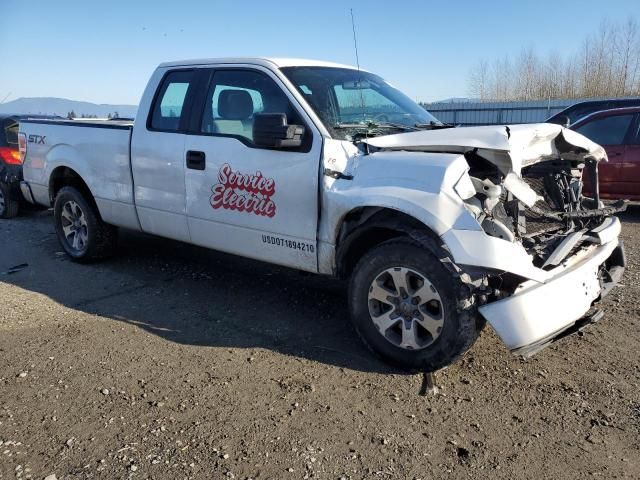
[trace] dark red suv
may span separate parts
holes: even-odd
[[[569,127],[604,147],[610,161],[600,163],[599,168],[600,197],[607,199],[619,199],[640,200],[640,107],[629,107],[600,111],[587,116],[578,121]],[[585,177],[585,189],[590,191],[588,179]]]

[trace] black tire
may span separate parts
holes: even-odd
[[[12,196],[10,186],[3,182],[0,182],[0,218],[4,219],[8,219],[13,218],[17,216],[19,211],[19,201]]]
[[[405,370],[431,372],[452,364],[474,344],[484,323],[478,319],[470,289],[462,282],[457,274],[444,261],[446,257],[439,258],[433,252],[446,251],[435,245],[430,249],[409,238],[399,238],[385,242],[367,252],[358,262],[352,274],[349,287],[349,305],[352,322],[357,332],[368,348],[388,363]],[[375,325],[370,309],[369,291],[373,291],[373,281],[379,281],[384,272],[396,267],[403,267],[418,273],[428,280],[438,293],[439,299],[436,303],[436,308],[440,309],[441,325],[436,336],[429,337],[431,342],[418,349],[409,349],[395,344],[387,338],[390,328],[384,335]],[[403,329],[405,324],[401,318],[393,328]]]
[[[117,228],[103,222],[94,203],[85,198],[81,192],[73,187],[68,186],[61,189],[56,196],[54,204],[54,215],[55,227],[59,242],[67,254],[75,261],[85,263],[102,259],[111,255],[117,242]],[[73,211],[77,211],[76,204],[84,218],[82,232],[86,239],[81,246],[74,246],[73,242],[65,234],[64,228],[68,225],[68,221],[63,218],[63,210],[71,205],[74,205]]]

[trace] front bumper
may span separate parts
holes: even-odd
[[[625,267],[624,247],[616,236],[602,245],[593,245],[549,272],[552,276],[542,284],[531,279],[522,283],[510,297],[481,306],[478,311],[490,323],[505,345],[515,353],[520,353],[538,349],[572,327],[584,317],[595,302],[602,299],[621,278]]]

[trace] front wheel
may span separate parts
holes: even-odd
[[[87,262],[104,258],[112,252],[117,240],[117,229],[103,222],[95,206],[90,203],[75,187],[63,187],[56,196],[54,207],[54,213],[55,227],[59,242],[67,254],[74,260],[80,262]]]
[[[349,298],[351,317],[356,330],[366,345],[386,362],[407,370],[435,371],[454,362],[473,345],[478,336],[480,328],[469,291],[456,275],[450,272],[433,253],[410,239],[396,239],[385,242],[366,253],[357,264],[350,281]]]

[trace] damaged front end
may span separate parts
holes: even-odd
[[[482,229],[477,231],[455,226],[441,237],[457,265],[474,279],[479,313],[486,318],[508,348],[517,354],[530,355],[590,319],[598,319],[599,315],[588,317],[592,307],[621,279],[625,265],[624,248],[619,239],[620,221],[613,215],[627,208],[624,201],[605,206],[598,197],[597,188],[593,199],[583,195],[583,176],[589,176],[592,185],[597,185],[598,163],[607,159],[604,149],[580,135],[556,125],[542,124],[505,127],[471,127],[419,134],[405,134],[405,138],[377,139],[370,143],[378,148],[457,153],[463,154],[469,166],[468,175],[463,175],[453,188]]]
[[[597,181],[597,162],[593,160],[568,160],[561,158],[539,162],[523,168],[519,176],[511,172],[505,175],[496,167],[484,159],[475,150],[464,154],[470,166],[469,174],[474,188],[474,195],[464,200],[469,209],[481,225],[486,234],[512,242],[520,242],[532,259],[533,266],[546,270],[552,269],[583,246],[602,242],[603,238],[598,232],[607,218],[627,208],[623,200],[605,207],[598,199],[583,196],[583,174],[587,172]]]
[[[505,172],[482,156],[476,148],[465,153],[475,194],[463,200],[488,235],[522,245],[531,259],[532,266],[548,274],[543,282],[528,280],[508,271],[486,277],[489,293],[485,297],[487,304],[479,307],[480,313],[487,318],[508,346],[518,355],[529,356],[556,340],[600,318],[601,312],[588,313],[595,302],[601,299],[621,278],[625,268],[624,250],[618,239],[620,224],[614,214],[627,209],[624,201],[605,206],[597,196],[590,198],[583,195],[583,176],[589,175],[592,184],[597,186],[598,162],[607,158],[596,158],[590,150],[567,142],[561,130],[554,141],[555,157],[527,163],[519,172]]]

